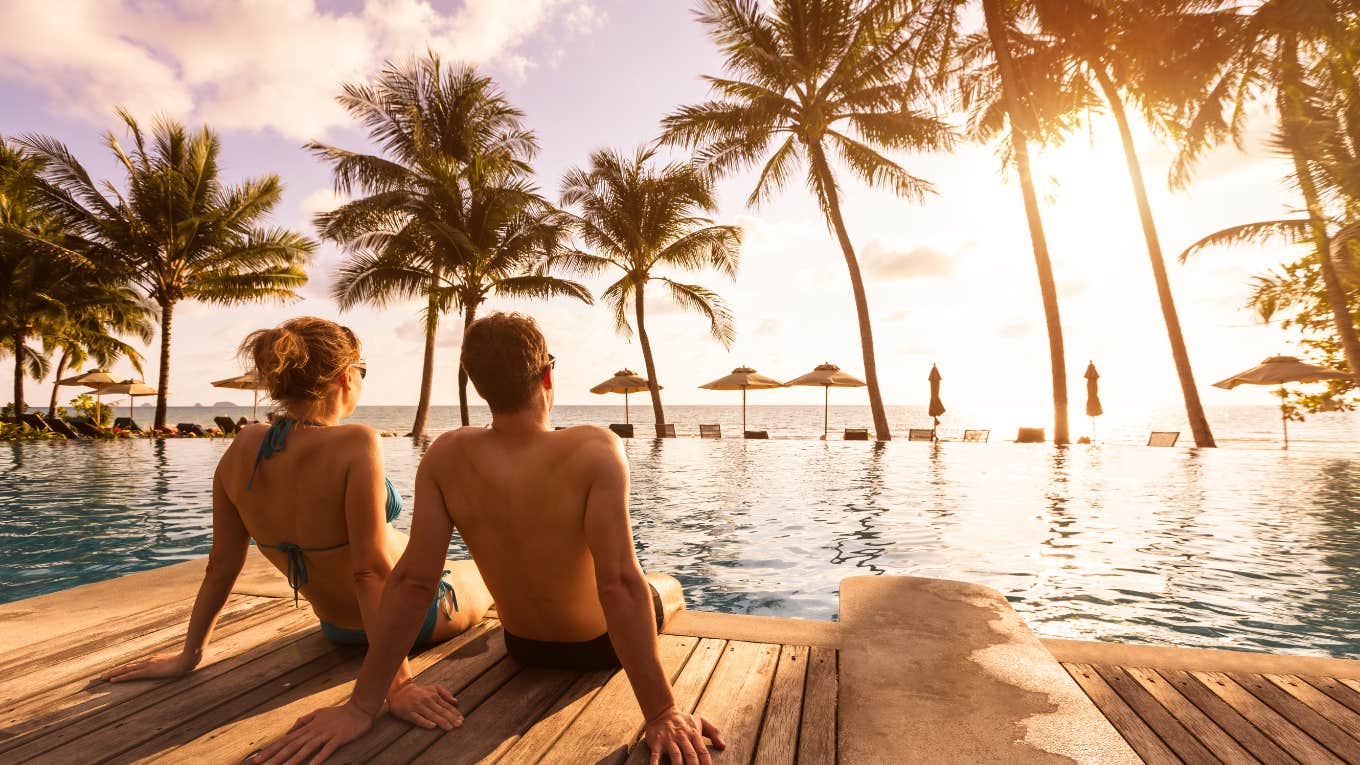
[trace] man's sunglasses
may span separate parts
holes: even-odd
[[[549,353],[548,356],[548,364],[545,366],[540,374],[545,373],[550,370],[555,369],[556,358],[553,354]]]

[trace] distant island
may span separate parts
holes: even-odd
[[[213,404],[212,407],[217,408],[234,408],[238,406],[234,403],[229,401],[218,401]]]

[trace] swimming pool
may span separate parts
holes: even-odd
[[[632,504],[639,554],[647,569],[673,573],[684,582],[691,608],[824,619],[836,614],[838,581],[854,574],[893,574],[951,578],[983,583],[1003,591],[1039,634],[1047,636],[1360,657],[1360,461],[1346,454],[1250,449],[1190,450],[1108,445],[1056,448],[1050,445],[872,442],[639,440],[625,442],[633,473]],[[4,444],[0,453],[0,601],[6,602],[203,555],[209,547],[209,478],[226,440],[141,441],[47,442]],[[408,501],[420,452],[409,439],[384,439],[387,470]]]

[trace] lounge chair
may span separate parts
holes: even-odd
[[[908,441],[935,441],[935,431],[932,429],[914,429],[909,429],[908,436]]]
[[[53,431],[62,435],[69,439],[78,439],[82,437],[80,433],[75,430],[70,423],[59,417],[47,420],[47,424]]]
[[[114,422],[113,427],[124,431],[136,433],[141,433],[145,432],[131,417],[117,417]]]
[[[868,428],[848,428],[844,430],[843,439],[849,441],[865,441],[869,440]]]
[[[175,427],[181,435],[206,436],[204,429],[199,425],[194,423],[178,423]]]
[[[40,413],[34,412],[26,412],[19,417],[22,424],[38,432],[46,432],[51,430],[46,420]]]
[[[634,438],[634,426],[630,424],[610,424],[608,428],[621,438]]]
[[[82,436],[93,438],[97,438],[104,435],[103,431],[90,420],[84,417],[70,419],[69,425]]]
[[[1018,430],[1015,443],[1042,443],[1046,441],[1044,428],[1025,428],[1023,427]]]
[[[968,429],[964,431],[962,440],[965,442],[976,443],[986,443],[989,439],[990,430],[984,430]]]
[[[765,440],[769,440],[768,431],[763,430],[757,431],[748,430],[744,432],[744,438],[748,439]]]
[[[1158,447],[1173,447],[1177,443],[1180,433],[1179,431],[1174,432],[1152,431],[1150,435],[1147,445]]]
[[[659,438],[676,438],[675,424],[671,423],[667,423],[662,425],[656,426],[657,436]]]
[[[699,434],[700,438],[713,438],[717,439],[722,437],[721,432],[721,426],[718,424],[699,424]]]
[[[238,427],[237,422],[226,416],[215,416],[214,421],[224,435],[235,435],[238,431]]]

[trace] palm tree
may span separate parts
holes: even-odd
[[[724,54],[728,77],[706,77],[718,97],[704,103],[680,108],[664,119],[662,140],[696,149],[696,161],[704,171],[719,174],[758,163],[776,140],[780,142],[766,161],[747,205],[756,206],[785,186],[799,164],[808,164],[808,182],[842,250],[854,296],[870,404],[878,440],[891,439],[878,379],[868,302],[858,260],[841,212],[840,191],[830,158],[835,155],[851,173],[871,186],[885,187],[909,199],[920,200],[933,187],[882,154],[880,150],[931,150],[950,147],[954,135],[943,121],[914,107],[924,93],[924,82],[911,71],[917,53],[912,35],[915,14],[898,12],[897,3],[886,0],[783,0],[768,8],[757,0],[703,0],[698,16]]]
[[[126,174],[126,194],[107,183],[98,185],[65,146],[50,137],[27,135],[20,143],[47,163],[44,171],[46,206],[94,258],[116,266],[121,276],[159,307],[161,338],[155,428],[165,427],[174,308],[182,301],[191,300],[224,305],[299,298],[295,290],[307,282],[303,267],[316,245],[312,240],[284,228],[259,226],[281,199],[282,185],[275,174],[227,187],[220,178],[218,137],[206,126],[191,136],[180,123],[158,119],[148,137],[129,112],[118,110],[134,144],[127,153],[114,134],[106,133],[105,142]]]
[[[109,367],[120,358],[127,358],[139,376],[143,374],[142,355],[135,347],[122,340],[120,336],[133,335],[148,345],[154,337],[153,312],[133,290],[92,280],[84,284],[83,295],[66,305],[66,319],[55,330],[50,342],[52,352],[60,352],[54,372],[49,407],[49,416],[57,415],[60,381],[68,369],[78,367],[92,360],[102,367]]]
[[[613,310],[617,332],[630,337],[630,303],[643,354],[656,425],[665,425],[657,373],[645,322],[645,287],[651,280],[663,283],[675,303],[708,317],[711,335],[729,349],[736,335],[730,311],[716,293],[700,285],[683,283],[654,272],[664,268],[693,271],[710,268],[735,279],[742,231],[736,226],[716,225],[704,215],[717,209],[712,179],[697,172],[690,163],[673,163],[657,168],[651,166],[656,150],[642,147],[629,157],[620,152],[602,150],[591,154],[589,170],[573,168],[564,175],[561,204],[580,208],[581,214],[568,216],[573,228],[588,250],[564,248],[550,260],[587,275],[617,269],[624,275],[599,295]]]
[[[361,304],[385,305],[404,298],[423,298],[424,352],[421,389],[411,436],[424,435],[433,383],[435,338],[441,314],[461,309],[466,327],[488,294],[590,297],[580,285],[529,272],[558,236],[550,207],[524,180],[538,145],[534,134],[523,127],[523,113],[511,106],[494,82],[471,67],[446,68],[434,54],[420,60],[387,64],[373,84],[346,84],[339,102],[366,127],[380,154],[362,154],[315,142],[307,147],[332,166],[336,191],[347,195],[359,190],[365,195],[315,219],[322,238],[339,243],[351,254],[331,292],[343,310]],[[459,368],[460,415],[467,425],[466,377]]]

